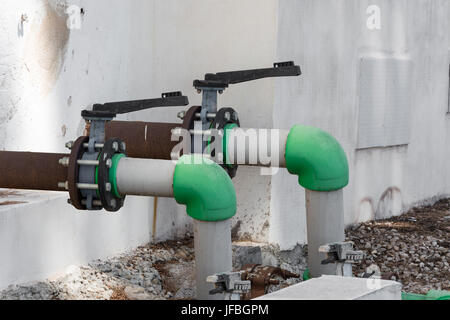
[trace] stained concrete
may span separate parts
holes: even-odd
[[[271,300],[401,300],[401,284],[393,281],[389,281],[373,279],[349,278],[334,276],[322,276],[322,277],[309,280],[265,296],[255,299],[256,301]]]

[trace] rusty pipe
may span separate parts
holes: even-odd
[[[11,189],[41,190],[46,191],[63,191],[58,187],[58,183],[67,181],[68,169],[59,164],[59,160],[70,155],[62,154],[39,153],[19,152],[12,152],[0,151],[0,188]]]
[[[106,140],[113,138],[119,138],[127,144],[127,156],[133,158],[171,160],[171,153],[174,148],[179,142],[177,141],[171,141],[172,137],[172,129],[182,127],[182,124],[166,123],[151,123],[139,122],[113,121],[106,124]]]

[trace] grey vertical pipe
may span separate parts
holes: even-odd
[[[210,222],[194,221],[194,228],[195,258],[196,272],[197,300],[224,300],[224,294],[210,295],[209,292],[215,288],[211,283],[206,283],[207,277],[219,273],[228,272],[232,272],[232,256],[231,233],[231,218],[230,220],[215,222]]]
[[[309,270],[312,277],[319,277],[323,275],[336,275],[336,264],[321,265],[321,262],[326,259],[326,255],[319,252],[319,247],[329,243],[344,241],[345,237],[343,202],[343,189],[331,192],[319,192],[306,190],[307,229]]]

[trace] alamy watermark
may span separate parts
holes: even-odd
[[[84,9],[83,9],[76,5],[70,5],[65,11],[65,12],[68,16],[66,23],[67,24],[67,28],[71,30],[80,30],[82,26],[82,18],[84,14]]]
[[[381,30],[381,9],[379,6],[375,5],[371,5],[367,8],[366,12],[368,16],[366,25],[369,30]]]
[[[179,142],[173,149],[171,154],[172,160],[178,161],[182,154],[189,154],[193,153],[203,157],[194,157],[188,160],[195,164],[201,164],[211,160],[221,165],[244,165],[261,167],[261,174],[266,176],[276,174],[284,160],[287,135],[286,131],[274,129],[248,129],[236,128],[232,130],[227,130],[226,136],[223,130],[187,130],[179,128],[172,131],[172,142]]]

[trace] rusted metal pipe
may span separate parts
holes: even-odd
[[[179,142],[177,141],[171,141],[172,137],[172,130],[176,128],[182,127],[182,124],[168,123],[153,123],[137,122],[113,121],[106,124],[106,140],[116,137],[119,138],[127,144],[127,156],[133,158],[171,160],[171,153],[174,148]]]
[[[67,181],[68,168],[59,164],[59,160],[70,155],[64,154],[36,153],[22,152],[10,152],[2,151],[0,154],[0,188],[11,189],[41,190],[48,191],[63,191],[58,187],[58,183]]]

